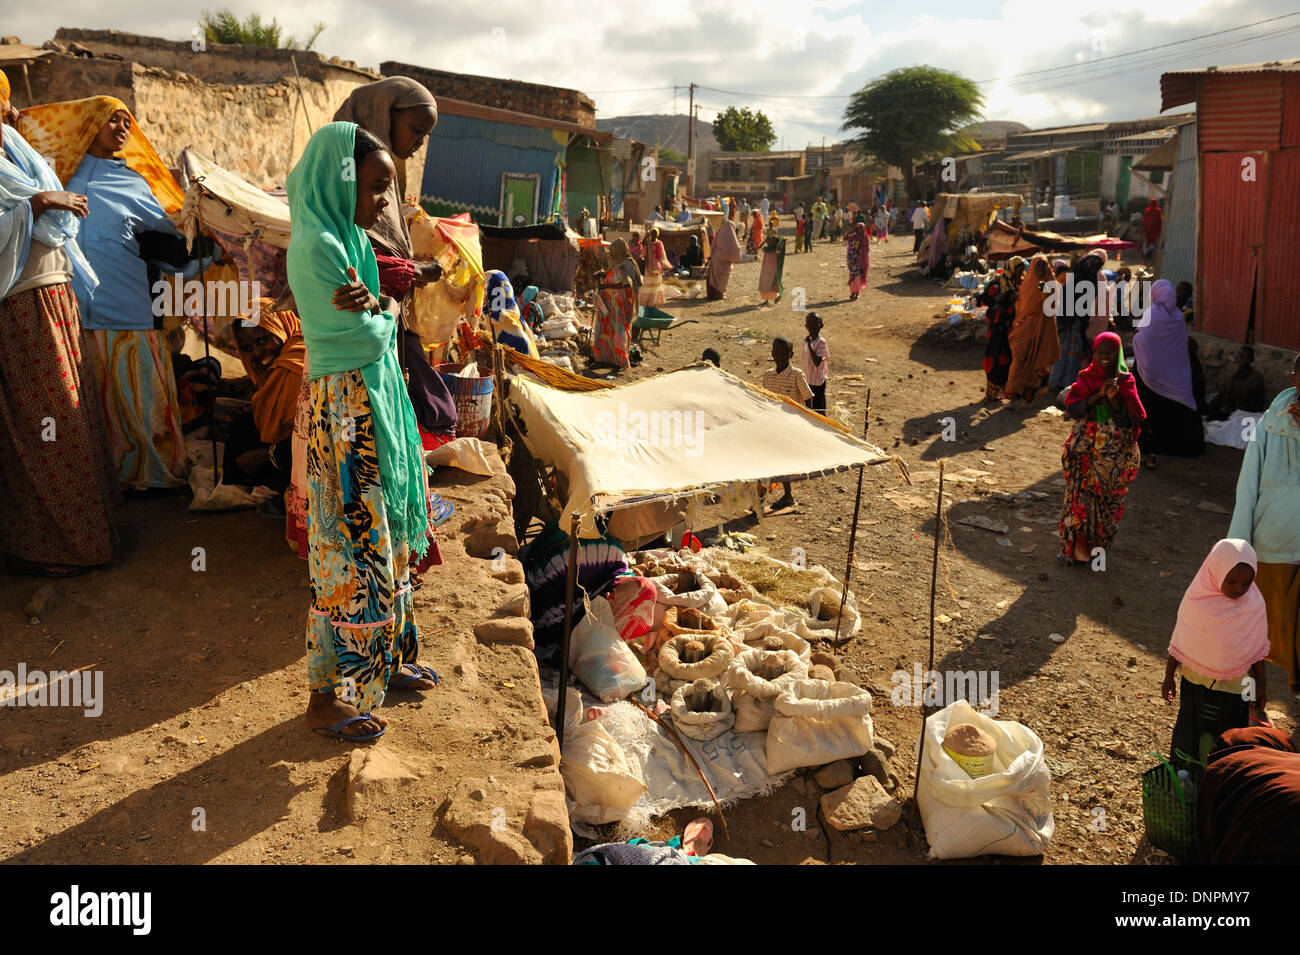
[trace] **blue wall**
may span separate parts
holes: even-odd
[[[563,159],[564,148],[551,130],[443,114],[429,139],[420,202],[433,215],[448,215],[470,210],[474,220],[496,225],[500,204],[502,173],[538,174],[540,178],[538,201],[538,219],[544,221],[548,216],[557,182],[557,162]]]

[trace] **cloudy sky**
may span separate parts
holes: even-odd
[[[305,34],[317,20],[328,24],[315,49],[372,66],[389,59],[460,72],[494,75],[581,89],[595,98],[599,116],[687,111],[686,83],[696,82],[701,119],[712,120],[727,105],[756,107],[769,114],[786,149],[837,138],[847,95],[888,70],[922,63],[954,70],[978,82],[985,95],[984,119],[1017,120],[1033,127],[1158,115],[1161,71],[1300,57],[1300,4],[1295,0],[1148,0],[1140,5],[1109,0],[1065,5],[1023,0],[986,4],[940,0],[882,5],[848,2],[657,0],[651,3],[574,4],[557,0],[500,0],[479,4],[403,0],[365,5],[328,0],[300,3],[230,0],[230,10],[276,17],[290,34]],[[188,39],[200,11],[219,4],[148,0],[53,0],[24,4],[6,15],[4,32],[38,45],[60,26],[114,29],[176,39]]]

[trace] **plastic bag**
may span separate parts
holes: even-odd
[[[483,449],[484,445],[478,438],[462,437],[453,440],[431,451],[425,452],[425,460],[428,465],[456,468],[470,474],[490,476],[494,473]]]
[[[621,820],[645,790],[645,785],[637,776],[620,745],[599,722],[591,721],[566,730],[564,738],[564,750],[560,768],[569,798],[571,818],[583,822],[599,824]]]
[[[992,720],[975,710],[964,700],[959,700],[926,719],[924,751],[917,796],[930,848],[930,858],[953,859],[988,854],[1019,856],[1040,855],[1047,849],[1054,832],[1050,787],[1051,776],[1044,759],[1043,742],[1032,731],[1017,722]],[[992,773],[974,780],[941,747],[949,726],[972,723],[993,737],[997,744]]]
[[[719,736],[734,726],[735,716],[725,685],[715,679],[701,679],[679,687],[672,695],[671,710],[674,727],[681,734],[699,741],[709,741]]]
[[[736,714],[735,732],[749,732],[767,730],[774,712],[774,702],[781,692],[794,684],[807,679],[808,665],[792,650],[770,651],[751,649],[743,652],[733,660],[725,676],[725,680],[731,689],[733,708]],[[767,667],[778,667],[783,671],[780,676],[770,677],[762,675]]]
[[[187,509],[191,511],[218,511],[257,507],[265,501],[277,496],[276,491],[263,487],[255,487],[251,491],[243,487],[224,483],[213,484],[212,445],[209,441],[191,438],[186,441],[189,470],[187,478],[193,497]],[[219,456],[224,457],[224,444],[218,441],[216,448]]]
[[[573,672],[602,702],[611,702],[625,698],[644,684],[647,677],[645,670],[634,654],[623,642],[615,626],[612,608],[604,596],[591,601],[583,618],[574,628],[571,636],[570,665]]]
[[[872,701],[869,692],[850,683],[805,680],[786,687],[776,699],[766,741],[766,769],[770,775],[802,767],[820,766],[838,759],[861,756],[871,749],[873,741],[873,726],[870,716]]]

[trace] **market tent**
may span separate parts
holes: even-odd
[[[542,289],[555,292],[574,291],[574,275],[580,262],[579,235],[562,223],[552,222],[520,227],[499,227],[480,225],[483,269],[487,271],[498,270],[510,275],[516,259],[522,260],[533,283]]]
[[[1136,243],[1100,234],[1085,236],[1064,235],[1052,232],[1017,229],[1002,221],[994,221],[986,235],[985,252],[989,258],[1000,258],[1037,252],[1064,252],[1085,251],[1095,248],[1118,252],[1124,249],[1136,247]]]
[[[707,231],[703,222],[698,221],[690,223],[676,223],[665,221],[653,221],[645,223],[645,231],[648,235],[650,228],[657,228],[660,233],[660,238],[674,265],[689,246],[689,240],[692,235],[699,239],[705,260],[709,258],[711,251]]]
[[[952,194],[942,193],[935,198],[930,208],[931,222],[937,222],[939,218],[947,219],[950,240],[955,241],[957,233],[964,229],[973,231],[987,229],[992,218],[999,209],[1009,207],[1018,210],[1023,198],[1018,194],[982,193]]]
[[[839,424],[705,363],[624,385],[593,392],[562,391],[523,375],[512,380],[507,403],[533,456],[567,475],[569,495],[564,512],[581,516],[583,534],[594,533],[594,515],[600,511],[689,495],[693,492],[782,480],[800,480],[826,473],[891,460],[882,450],[852,436]]]

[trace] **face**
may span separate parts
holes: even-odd
[[[1112,377],[1116,374],[1118,363],[1118,349],[1114,341],[1107,339],[1098,344],[1095,349],[1095,359],[1098,365],[1107,377]]]
[[[1224,578],[1221,585],[1221,589],[1224,595],[1232,599],[1238,599],[1247,592],[1255,577],[1255,572],[1248,564],[1238,563]]]
[[[395,167],[391,158],[386,151],[377,151],[367,155],[357,170],[357,196],[354,217],[354,222],[363,229],[369,228],[375,224],[388,205],[387,192],[391,185],[395,176]]]
[[[1251,354],[1244,349],[1241,349],[1236,356],[1236,362],[1240,367],[1245,368],[1251,365],[1253,358]]]
[[[786,343],[779,341],[774,341],[772,345],[771,354],[772,359],[778,367],[783,367],[789,363],[790,357],[790,351],[789,347]]]
[[[435,127],[438,119],[436,110],[427,105],[391,111],[390,124],[391,142],[394,154],[403,160],[408,159],[423,146],[425,140]]]
[[[258,326],[247,327],[236,324],[236,334],[240,349],[249,359],[254,368],[263,373],[268,372],[283,348],[283,344],[266,330]]]
[[[818,336],[823,326],[822,320],[816,314],[809,314],[806,319],[805,326],[808,334],[814,337]]]
[[[131,132],[131,119],[130,114],[123,110],[117,110],[110,118],[98,134],[92,144],[97,151],[107,155],[111,155],[122,150],[129,139]]]

